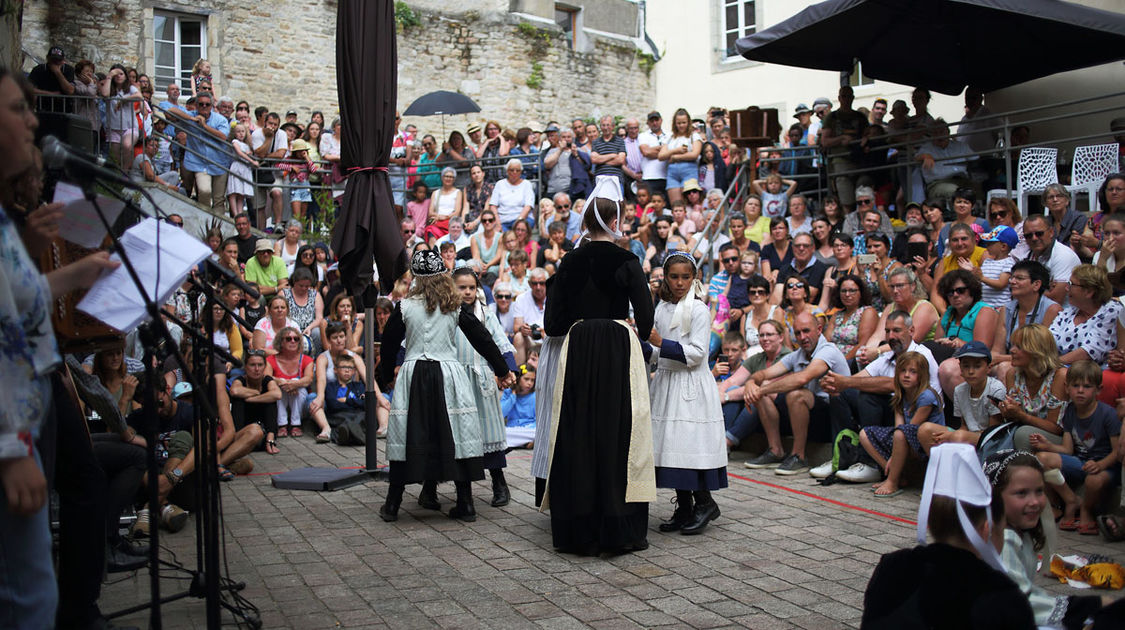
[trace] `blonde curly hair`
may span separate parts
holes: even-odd
[[[461,308],[462,300],[449,273],[444,273],[439,275],[416,277],[412,285],[406,294],[406,298],[420,297],[424,300],[427,310],[431,312],[438,309],[443,313],[449,313]]]

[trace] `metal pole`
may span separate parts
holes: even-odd
[[[1013,190],[1012,183],[1012,177],[1010,123],[1010,118],[1006,115],[1003,119],[1003,143],[1004,149],[1005,171],[1006,176],[1005,183],[1008,198],[1011,199]]]

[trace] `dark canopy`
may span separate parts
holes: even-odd
[[[372,258],[377,265],[381,281],[388,287],[406,270],[408,259],[393,206],[387,169],[393,136],[397,93],[397,51],[393,1],[340,0],[337,24],[337,79],[342,128],[340,166],[348,176],[342,207],[334,229],[332,245],[339,257],[340,276],[350,293],[373,305],[376,292],[372,284]]]
[[[480,108],[472,99],[465,95],[455,92],[440,90],[423,95],[414,101],[405,111],[403,115],[419,116],[444,115],[452,115],[479,112]]]
[[[1056,73],[1125,58],[1125,15],[1055,0],[829,0],[811,6],[787,20],[736,42],[737,51],[748,59],[812,69],[850,71],[858,59],[865,76],[956,95],[971,84],[987,92]]]

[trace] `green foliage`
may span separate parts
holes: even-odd
[[[526,80],[526,85],[533,89],[538,89],[542,87],[544,77],[543,72],[543,67],[542,63],[536,61],[532,63],[532,71]]]
[[[537,27],[526,21],[521,21],[517,26],[517,33],[529,41],[531,48],[529,55],[533,60],[540,60],[546,57],[552,42],[554,36],[550,30]]]
[[[636,55],[638,67],[646,74],[646,77],[650,76],[652,70],[657,61],[657,59],[651,54],[647,53],[637,52]]]
[[[403,28],[407,28],[421,25],[421,21],[418,15],[402,0],[395,1],[395,20],[397,25]]]

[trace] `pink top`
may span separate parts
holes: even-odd
[[[415,233],[417,237],[422,237],[427,227],[431,198],[427,197],[424,201],[420,202],[414,201],[408,201],[406,204],[406,213],[414,220],[415,226]]]

